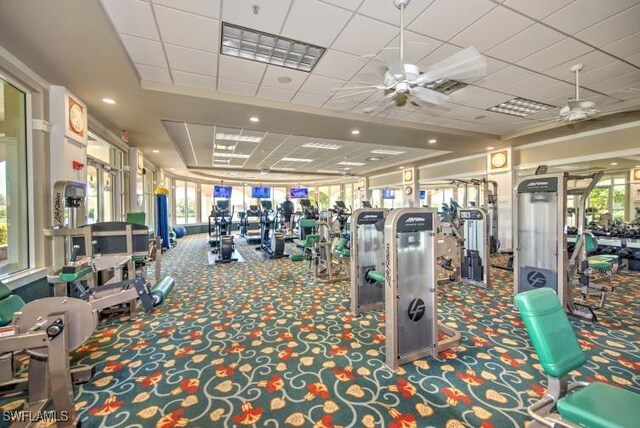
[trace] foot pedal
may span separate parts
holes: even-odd
[[[571,315],[582,320],[586,322],[593,323],[597,323],[597,318],[595,314],[590,306],[578,303],[573,303],[574,310],[570,312],[570,316]]]

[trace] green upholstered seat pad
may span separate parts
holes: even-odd
[[[79,280],[85,276],[94,272],[91,266],[87,266],[74,273],[61,273],[59,277],[60,281],[63,282],[71,282]]]
[[[304,228],[311,228],[316,226],[316,220],[314,219],[301,219],[299,222],[299,227]]]
[[[383,282],[385,281],[385,277],[384,272],[371,270],[372,271],[367,272],[367,276],[368,278],[377,282]]]
[[[593,256],[588,258],[588,263],[590,268],[600,270],[609,270],[613,268],[612,263],[611,261],[601,257],[602,256]]]
[[[350,257],[350,251],[348,250],[336,250],[336,254],[341,257],[346,258]]]
[[[555,292],[549,288],[541,288],[521,293],[515,295],[515,301],[530,338],[545,372],[553,377],[560,377],[586,363],[586,357],[579,344],[571,326]]]
[[[310,248],[313,246],[314,242],[319,242],[320,236],[319,234],[307,234],[305,240],[298,240],[294,241],[295,243],[298,248]]]
[[[20,311],[25,304],[23,300],[19,296],[15,295],[11,295],[1,300],[0,301],[0,326],[4,326],[10,324],[12,320],[14,312]]]
[[[11,290],[8,287],[8,286],[1,282],[0,283],[0,299],[3,299],[7,297],[11,294]]]
[[[599,254],[600,255],[596,256],[611,262],[617,262],[619,258],[618,255],[610,254]]]
[[[602,383],[593,383],[588,386],[580,389],[559,400],[557,404],[558,410],[562,417],[586,427],[595,428],[626,428],[640,426],[640,395],[630,391]]]

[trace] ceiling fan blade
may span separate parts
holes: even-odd
[[[449,100],[449,96],[433,90],[417,86],[419,87],[411,87],[410,92],[411,96],[415,97],[421,101],[431,104],[440,105],[445,103]]]
[[[390,74],[391,74],[399,81],[404,80],[404,73],[405,75],[404,65],[400,59],[399,49],[394,47],[388,48],[383,48],[380,53],[385,63]]]
[[[347,98],[367,93],[371,93],[378,90],[377,88],[368,88],[370,89],[350,93],[332,97],[332,101],[333,100],[344,98]]]
[[[392,107],[396,106],[397,101],[395,92],[392,92],[384,97],[380,102],[376,103],[366,106],[363,110],[364,113],[371,116],[376,115]]]
[[[336,88],[331,88],[330,91],[334,92],[339,91],[350,90],[354,90],[375,89],[384,89],[385,87],[381,85],[368,85],[364,84],[366,85],[356,86],[351,86]]]
[[[460,81],[477,79],[485,75],[487,66],[486,59],[473,47],[468,47],[445,59],[437,63],[431,67],[423,74],[417,78],[416,82],[421,85],[441,79],[447,79]]]

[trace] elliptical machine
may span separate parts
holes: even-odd
[[[301,224],[303,220],[314,220],[314,221],[319,219],[319,212],[316,206],[312,205],[310,200],[305,198],[306,199],[300,199],[300,204],[302,211],[300,218],[299,225],[299,240],[305,240],[307,235],[315,233],[315,222],[313,227],[303,227]]]
[[[234,257],[235,247],[233,236],[230,234],[233,215],[233,210],[229,210],[229,200],[217,200],[209,217],[209,232],[210,236],[209,243],[212,248],[212,253],[215,254],[214,263],[226,263],[238,261],[238,257]],[[213,218],[213,231],[211,221]]]
[[[245,212],[240,224],[240,231],[246,242],[249,243],[253,241],[260,241],[261,223],[261,211],[258,205],[250,205],[249,208]]]
[[[289,257],[289,254],[285,253],[285,243],[284,234],[280,231],[276,229],[276,213],[273,209],[271,200],[260,200],[262,210],[261,215],[261,232],[260,237],[261,239],[260,246],[255,249],[262,250],[272,259]]]

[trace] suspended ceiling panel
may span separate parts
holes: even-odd
[[[383,48],[398,46],[399,13],[390,0],[255,0],[251,2],[232,0],[200,1],[163,0],[100,0],[142,80],[212,90],[247,97],[363,114],[363,109],[380,99],[379,91],[341,90],[349,87],[381,83],[384,66],[377,56]],[[640,3],[636,0],[569,0],[547,1],[513,0],[414,0],[406,10],[406,61],[417,64],[423,69],[472,44],[488,59],[488,73],[485,77],[454,93],[450,102],[440,109],[406,106],[381,113],[383,118],[428,125],[435,125],[501,135],[535,125],[540,118],[521,119],[503,115],[494,116],[485,109],[518,96],[560,107],[574,95],[573,76],[569,69],[575,63],[584,63],[582,98],[595,101],[603,112],[616,112],[621,106],[627,110],[640,108]],[[327,49],[311,73],[230,57],[219,53],[222,21],[321,46]],[[257,15],[251,5],[259,6]]]

